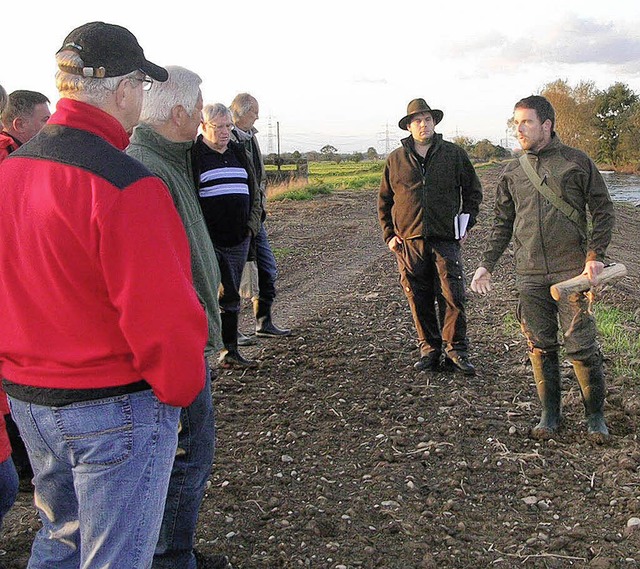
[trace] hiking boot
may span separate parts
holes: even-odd
[[[255,360],[250,360],[241,355],[236,349],[228,349],[221,352],[218,362],[220,366],[226,369],[233,368],[242,369],[258,367],[258,362]]]
[[[206,555],[194,549],[193,553],[196,559],[196,569],[233,569],[233,567],[226,555]]]
[[[441,354],[436,352],[431,352],[431,353],[421,356],[419,360],[414,364],[414,369],[417,371],[429,371],[434,372],[439,370]]]
[[[471,363],[466,355],[454,355],[445,357],[444,368],[449,370],[462,372],[466,376],[474,376],[476,373],[475,367]]]

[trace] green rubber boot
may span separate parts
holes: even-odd
[[[530,431],[533,438],[546,440],[552,437],[558,430],[561,418],[561,386],[559,361],[557,352],[542,353],[538,352],[529,352],[529,358],[531,362],[538,395],[542,408],[540,422]]]
[[[606,442],[609,438],[609,431],[604,418],[604,404],[606,392],[602,361],[602,354],[598,352],[585,360],[573,360],[572,363],[580,388],[585,411],[585,418],[588,430],[588,435],[590,439],[599,444]]]

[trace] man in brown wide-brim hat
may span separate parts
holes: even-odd
[[[407,105],[407,115],[400,120],[398,124],[399,128],[403,130],[408,130],[407,127],[413,116],[420,113],[430,113],[433,119],[434,126],[438,124],[442,121],[444,113],[438,109],[431,109],[424,99],[418,98],[419,99],[414,99]]]
[[[431,108],[422,97],[409,102],[405,116],[398,123],[399,128],[409,131],[410,135],[401,141],[401,147],[393,151],[387,159],[378,198],[378,213],[384,239],[390,250],[396,254],[402,286],[409,303],[417,333],[420,358],[413,366],[419,371],[437,371],[441,369],[441,358],[444,349],[443,369],[459,371],[467,375],[475,375],[475,369],[468,357],[467,321],[465,308],[466,296],[460,246],[468,228],[475,224],[482,198],[481,184],[465,151],[435,132],[435,127],[443,118],[443,111]]]

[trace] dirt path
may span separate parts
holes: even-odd
[[[339,294],[349,294],[354,282],[367,273],[384,257],[391,258],[381,238],[376,211],[376,194],[369,192],[339,192],[328,198],[302,202],[277,202],[271,208],[268,223],[268,230],[274,249],[283,257],[279,264],[278,299],[276,311],[279,320],[288,325],[298,326]]]
[[[294,335],[282,342],[266,340],[246,351],[262,360],[258,371],[222,373],[215,383],[214,398],[217,411],[217,458],[199,520],[198,547],[205,552],[226,551],[239,569],[311,568],[316,569],[554,568],[583,567],[606,569],[640,567],[640,528],[627,527],[640,517],[640,447],[636,436],[640,412],[639,386],[628,377],[609,377],[606,416],[614,436],[609,446],[597,447],[586,441],[579,393],[569,368],[564,366],[564,426],[557,439],[543,444],[527,436],[539,412],[532,377],[526,364],[525,347],[513,319],[515,296],[508,253],[496,273],[496,290],[487,298],[469,297],[471,356],[480,370],[476,378],[414,372],[412,365],[417,357],[410,314],[400,288],[394,261],[382,242],[376,217],[375,192],[342,192],[308,202],[272,203],[268,225],[273,246],[281,255],[279,295],[275,310],[278,322],[294,328]],[[628,265],[631,276],[603,293],[603,301],[639,311],[629,330],[640,330],[638,246],[640,208],[619,208],[618,228],[611,249],[612,258]],[[28,496],[24,495],[7,519],[1,543],[7,555],[0,560],[12,568],[24,568],[37,522]],[[480,222],[465,245],[466,274],[471,277],[488,231],[496,169],[482,173],[486,194]],[[638,364],[638,354],[629,354],[629,361]]]

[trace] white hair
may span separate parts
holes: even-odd
[[[98,107],[102,106],[111,94],[115,91],[122,80],[131,77],[135,77],[138,72],[133,72],[123,76],[104,78],[87,77],[66,71],[65,68],[75,69],[84,67],[83,61],[77,53],[68,50],[56,53],[56,60],[59,69],[56,74],[56,87],[62,97],[83,101]]]
[[[177,66],[165,66],[168,73],[168,80],[164,82],[154,82],[150,90],[144,93],[143,103],[140,122],[152,125],[159,125],[165,123],[171,116],[172,109],[180,104],[190,116],[195,110],[200,94],[200,85],[202,81],[199,75],[183,67]]]
[[[232,117],[230,110],[222,103],[218,103],[214,104],[209,104],[205,105],[202,112],[203,120],[205,123],[209,122],[215,118],[222,115],[226,116],[230,118]]]
[[[233,117],[234,122],[237,122],[241,118],[252,110],[254,106],[258,105],[257,99],[248,93],[239,93],[233,100],[229,107]]]

